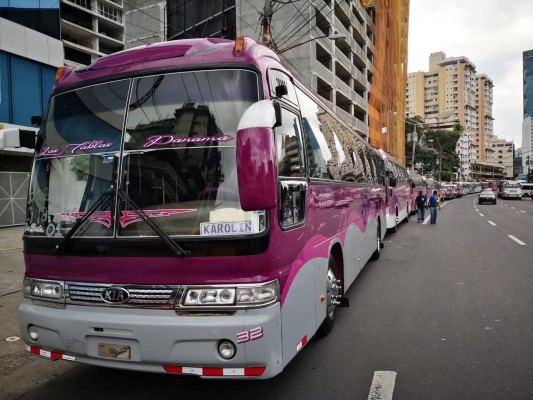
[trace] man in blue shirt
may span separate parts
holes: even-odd
[[[437,207],[440,211],[440,206],[438,196],[438,192],[434,189],[433,195],[429,198],[428,202],[430,210],[430,223],[432,224],[436,224],[437,214]]]

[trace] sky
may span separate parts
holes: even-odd
[[[523,75],[522,52],[533,49],[533,0],[410,0],[408,51],[408,72],[429,71],[429,54],[443,50],[447,58],[464,56],[475,65],[477,74],[486,74],[494,83],[493,93],[494,101],[492,110],[494,119],[494,132],[500,139],[513,140],[517,148],[521,147],[522,137],[523,103]]]

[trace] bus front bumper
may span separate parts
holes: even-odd
[[[31,300],[25,299],[19,308],[19,320],[21,336],[27,345],[27,350],[35,354],[52,359],[62,359],[100,366],[140,371],[165,373],[192,374],[207,378],[245,378],[266,379],[276,375],[283,370],[280,307],[279,302],[265,308],[238,310],[232,315],[210,314],[179,315],[173,310],[165,310],[76,306],[68,305],[63,309],[45,307],[33,304]],[[229,360],[224,359],[219,352],[219,345],[224,341],[232,342],[236,349],[235,355]]]

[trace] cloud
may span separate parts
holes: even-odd
[[[427,71],[429,55],[434,52],[443,51],[447,57],[466,56],[476,67],[476,72],[488,75],[494,83],[494,93],[493,115],[496,119],[494,123],[494,132],[498,137],[513,140],[518,147],[521,143],[521,134],[523,105],[522,68],[522,53],[533,48],[533,32],[531,21],[533,14],[533,0],[516,0],[512,2],[506,2],[494,0],[410,0],[408,72]]]

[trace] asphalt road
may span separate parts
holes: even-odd
[[[394,377],[393,396],[394,400],[514,400],[533,399],[533,201],[499,200],[497,205],[477,205],[475,194],[444,203],[435,225],[416,223],[416,217],[401,225],[396,234],[387,236],[381,259],[368,264],[349,291],[350,307],[339,310],[334,330],[325,339],[312,339],[281,375],[267,381],[208,381],[193,377],[182,377],[104,369],[60,361],[52,362],[20,355],[21,368],[13,367],[0,377],[2,386],[28,382],[25,391],[2,391],[24,400],[49,399],[208,399],[252,399],[375,399],[371,387],[376,371],[386,371]],[[14,317],[14,312],[4,317],[7,307],[2,307],[2,319]],[[2,298],[16,299],[16,294]],[[39,381],[40,375],[48,378]]]

